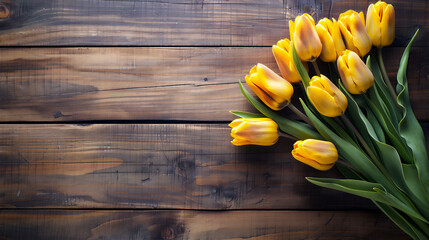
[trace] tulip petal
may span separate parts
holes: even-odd
[[[321,164],[315,161],[305,158],[302,157],[298,154],[293,151],[292,154],[295,159],[318,170],[322,171],[326,171],[331,169],[334,165],[335,164]]]
[[[370,4],[367,11],[366,30],[374,46],[381,46],[381,37],[380,24],[380,20],[379,15],[375,8],[374,4]]]
[[[394,41],[395,35],[395,14],[393,6],[389,4],[384,10],[383,17],[381,21],[381,27],[380,25],[381,33],[381,44],[382,46],[386,46],[390,45]]]
[[[307,94],[310,100],[317,110],[323,115],[329,117],[335,117],[341,115],[343,112],[342,108],[339,107],[335,101],[334,97],[332,96],[326,91],[322,89],[313,86],[309,86],[307,89]]]
[[[329,33],[328,29],[327,29],[319,22],[318,26],[317,24],[316,26],[316,30],[322,44],[322,51],[320,57],[322,61],[329,62],[335,61],[337,56],[335,49],[334,43],[334,39],[332,37]]]
[[[354,13],[351,17],[350,26],[351,32],[353,36],[353,44],[358,50],[357,54],[362,57],[366,55],[371,49],[372,45],[371,41],[366,31],[364,24],[361,19],[357,13]]]

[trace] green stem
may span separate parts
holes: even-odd
[[[281,131],[278,132],[278,133],[280,137],[283,137],[291,139],[296,141],[297,140],[299,139],[293,136],[288,134]]]
[[[354,133],[365,150],[374,163],[387,178],[389,176],[383,165],[380,162],[371,149],[365,141],[362,136],[352,123],[347,116],[343,114],[341,117],[344,122]]]
[[[382,55],[382,47],[378,47],[377,50],[377,56],[379,63],[380,67],[383,77],[383,78],[391,93],[393,98],[396,99],[397,97],[396,93],[393,86],[392,85],[390,81],[387,73],[385,67]]]
[[[303,113],[298,109],[291,103],[289,103],[288,106],[294,113],[298,115],[298,117],[299,117],[305,122],[311,126],[313,126],[309,118]]]
[[[317,63],[315,59],[314,61],[311,62],[315,71],[318,76],[322,75],[321,74],[321,72],[320,71]]]

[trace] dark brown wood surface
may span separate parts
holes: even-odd
[[[269,47],[246,48],[242,47],[202,48],[195,47],[141,48],[102,48],[0,48],[0,121],[61,121],[94,120],[156,120],[229,121],[235,117],[227,110],[243,110],[254,111],[241,94],[238,85],[239,80],[243,81],[252,66],[259,62],[277,70],[276,63]],[[409,85],[412,103],[417,117],[422,120],[429,120],[429,77],[429,57],[425,48],[417,47],[412,50],[408,71]],[[394,47],[385,50],[386,65],[391,79],[396,79],[396,73],[404,48]]]
[[[230,142],[228,122],[234,118],[228,110],[254,111],[241,94],[238,85],[254,64],[261,62],[277,71],[270,46],[288,35],[288,21],[305,12],[312,13],[316,21],[324,17],[335,17],[349,9],[365,12],[370,1],[290,0],[255,1],[251,0],[166,0],[162,1],[132,0],[0,0],[0,239],[393,239],[408,238],[368,200],[311,185],[304,176],[341,177],[337,171],[319,172],[294,160],[290,154],[293,141],[282,139],[273,147],[244,146],[235,148]],[[402,51],[416,29],[420,27],[420,33],[411,52],[408,76],[412,105],[425,130],[429,132],[429,110],[427,106],[429,99],[429,2],[424,0],[410,1],[393,0],[396,12],[396,40],[384,53],[388,75],[394,80]]]
[[[380,213],[349,211],[230,211],[191,211],[187,210],[177,211],[168,210],[160,211],[128,211],[122,210],[116,211],[96,210],[78,211],[56,210],[25,210],[21,211],[3,210],[0,214],[0,238],[5,239],[94,239],[231,239],[294,239],[298,240],[315,239],[342,239],[353,240],[384,239],[397,240],[406,238],[396,227],[392,227],[390,220]]]
[[[288,22],[304,12],[313,13],[316,20],[326,17],[333,17],[338,18],[339,14],[350,9],[366,12],[368,5],[374,1],[358,1],[348,0],[332,1],[332,7],[330,0],[267,0],[263,1],[241,0],[224,1],[220,0],[175,0],[155,1],[135,0],[131,1],[77,0],[72,1],[62,0],[36,0],[26,1],[0,0],[0,45],[7,46],[50,46],[54,45],[91,46],[105,45],[110,46],[136,45],[141,46],[195,46],[270,46],[282,38],[289,37]],[[426,0],[409,1],[393,0],[389,1],[396,7],[397,40],[395,44],[403,46],[418,27],[424,32],[428,32],[429,28],[427,12],[429,4]],[[428,46],[428,34],[418,40],[418,46]]]

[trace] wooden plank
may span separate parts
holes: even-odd
[[[351,8],[365,13],[368,6],[372,1],[356,1],[348,0],[334,1],[326,0],[321,1],[313,0],[289,1],[270,0],[261,2],[248,0],[223,1],[219,0],[187,1],[167,0],[163,1],[83,0],[68,1],[64,0],[42,0],[22,1],[0,0],[0,46],[50,46],[54,45],[83,46],[107,45],[111,46],[126,45],[146,46],[155,45],[169,46],[173,45],[188,46],[196,45],[213,46],[270,46],[278,40],[288,36],[288,21],[305,12],[313,13],[316,20],[329,16],[337,18],[340,13]],[[417,27],[421,27],[422,33],[416,44],[420,46],[428,46],[429,17],[428,13],[429,6],[427,0],[409,1],[391,0],[396,9],[397,39],[396,46],[404,46],[405,40],[410,38]]]
[[[350,240],[365,239],[388,239],[392,240],[409,239],[390,220],[379,212],[333,211],[197,211],[79,211],[32,210],[18,211],[0,210],[0,238],[9,239],[137,239],[258,239],[346,239]]]
[[[190,209],[371,209],[375,207],[369,201],[343,193],[315,186],[305,180],[304,176],[341,177],[337,171],[319,172],[293,159],[290,153],[293,142],[282,138],[275,146],[269,147],[248,146],[236,147],[230,143],[230,128],[223,124],[102,124],[91,125],[25,124],[12,125],[1,124],[0,129],[0,207],[5,208],[112,208],[167,208]]]
[[[0,48],[0,121],[69,121],[92,120],[212,120],[227,121],[233,119],[228,110],[245,110],[254,111],[241,94],[238,85],[238,80],[244,81],[244,77],[253,65],[260,61],[273,69],[278,69],[269,47],[246,48],[238,47],[212,48],[177,47],[165,48],[145,48]],[[428,48],[413,48],[411,54],[408,75],[412,104],[419,120],[429,120],[429,109],[426,103],[429,99],[429,73],[429,59]],[[387,69],[392,80],[394,80],[403,48],[386,48],[385,55]]]

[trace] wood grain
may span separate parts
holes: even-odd
[[[155,120],[228,121],[234,118],[228,110],[243,110],[254,111],[241,94],[238,85],[239,80],[244,81],[244,77],[253,65],[260,61],[278,72],[270,47],[245,48],[239,47],[205,48],[184,47],[156,48],[4,48],[0,49],[0,121],[63,121],[108,120]],[[408,73],[410,94],[413,107],[418,118],[423,121],[429,120],[429,108],[425,103],[429,101],[429,59],[428,48],[412,48]],[[394,80],[403,48],[385,48],[386,65],[391,79]]]
[[[32,124],[1,124],[0,129],[0,207],[7,208],[164,208],[191,209],[371,209],[375,207],[369,201],[343,193],[315,186],[305,180],[304,176],[340,177],[337,171],[320,172],[300,163],[291,157],[292,141],[281,139],[275,146],[269,147],[248,146],[236,147],[230,143],[230,128],[223,124],[105,124],[86,125]]]
[[[368,6],[372,1],[354,1],[350,0],[332,1],[332,9],[330,0],[311,0],[289,1],[270,0],[261,2],[246,0],[223,1],[219,0],[198,0],[188,1],[180,0],[150,1],[136,0],[132,1],[116,0],[107,1],[101,0],[77,0],[73,1],[59,0],[42,0],[22,1],[0,0],[0,46],[50,46],[54,45],[69,46],[124,46],[128,45],[143,46],[191,46],[195,45],[210,46],[270,46],[282,38],[289,37],[288,26],[288,21],[305,12],[313,13],[316,21],[324,17],[333,17],[337,18],[340,13],[350,9],[366,12]],[[428,2],[424,0],[411,1],[390,0],[396,10],[396,46],[404,46],[406,40],[410,38],[419,25],[422,37],[417,40],[416,44],[420,46],[428,46],[429,34]]]
[[[394,240],[407,239],[393,223],[378,211],[371,212],[341,211],[217,211],[108,211],[101,210],[95,211],[39,210],[27,210],[19,211],[1,210],[0,215],[0,238],[5,239],[141,239],[228,239],[232,240],[245,239],[292,239],[296,240],[313,239],[344,239],[351,240],[384,239]]]

